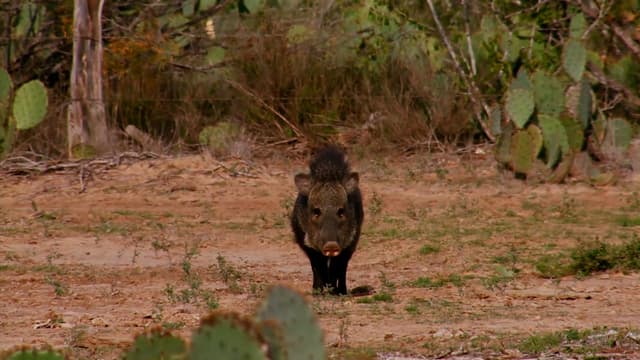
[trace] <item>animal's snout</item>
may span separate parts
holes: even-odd
[[[341,249],[337,242],[331,241],[332,242],[327,242],[323,247],[322,252],[325,256],[334,257],[339,255],[341,251]]]

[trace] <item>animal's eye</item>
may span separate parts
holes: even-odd
[[[345,215],[345,209],[343,208],[339,208],[337,212],[337,216],[341,218],[343,218]]]
[[[312,213],[315,217],[319,217],[321,214],[321,210],[318,208],[314,208],[312,209]]]

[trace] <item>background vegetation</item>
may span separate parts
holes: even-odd
[[[104,41],[104,74],[106,107],[117,148],[146,145],[126,130],[129,124],[149,135],[158,149],[182,151],[207,143],[215,150],[222,138],[241,139],[240,144],[332,140],[352,145],[432,150],[443,145],[498,139],[498,160],[519,173],[528,174],[538,159],[556,171],[564,158],[586,151],[593,160],[610,160],[626,150],[639,117],[640,45],[640,3],[634,0],[616,1],[435,1],[418,1],[184,0],[168,1],[106,2],[103,17]],[[73,7],[72,0],[19,2],[4,0],[0,2],[0,64],[18,85],[37,78],[49,89],[49,106],[44,123],[32,130],[18,131],[16,148],[55,157],[65,154],[66,112],[71,62]],[[522,83],[530,87],[523,101],[512,93]],[[603,150],[608,127],[614,151]],[[580,128],[566,121],[566,117],[582,123]],[[9,128],[7,117],[1,118],[5,128]],[[559,135],[557,123],[566,126]]]

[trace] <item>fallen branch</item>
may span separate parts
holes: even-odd
[[[635,107],[640,107],[640,98],[629,88],[613,79],[607,77],[605,73],[593,63],[589,62],[588,64],[588,68],[593,77],[600,83],[605,86],[624,95],[624,99],[622,101]]]
[[[298,138],[304,138],[303,133],[292,123],[283,115],[274,108],[268,104],[261,98],[249,90],[245,88],[240,84],[232,80],[226,79],[225,81],[233,87],[239,91],[247,95],[255,100],[262,106],[270,111],[284,122],[291,128]],[[276,122],[274,123],[284,135],[285,133],[281,126]]]
[[[624,29],[617,25],[613,23],[607,24],[612,30],[615,35],[621,40],[634,55],[636,58],[640,59],[640,46],[634,41],[630,35],[626,33]],[[592,18],[596,18],[596,22],[604,16],[603,12],[595,8],[588,5],[583,1],[573,1],[580,6],[582,11],[587,15]]]
[[[9,175],[37,175],[54,172],[61,172],[78,171],[80,175],[87,172],[91,173],[91,169],[104,169],[117,167],[127,160],[133,160],[137,161],[161,158],[161,155],[151,152],[135,153],[137,152],[125,152],[114,156],[98,158],[91,160],[82,159],[65,162],[50,160],[44,160],[36,161],[22,155],[6,158],[0,162],[0,172]],[[87,178],[84,174],[83,179]]]

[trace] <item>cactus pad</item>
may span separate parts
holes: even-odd
[[[497,161],[504,164],[510,164],[512,156],[511,155],[511,145],[513,129],[513,125],[511,123],[507,123],[501,134],[498,138],[495,149],[495,156]]]
[[[633,135],[633,131],[631,126],[627,120],[620,118],[612,118],[607,121],[606,132],[604,143],[608,145],[624,151],[629,147]]]
[[[570,37],[576,39],[580,39],[586,30],[586,19],[582,13],[577,13],[571,18],[570,27]]]
[[[5,121],[9,112],[9,102],[12,86],[12,82],[10,77],[6,70],[0,67],[0,129],[5,125]],[[4,137],[0,136],[0,140]]]
[[[543,135],[541,130],[537,125],[531,124],[527,127],[527,131],[531,138],[533,147],[532,148],[532,158],[535,159],[537,158],[542,148],[543,144]]]
[[[515,89],[511,89],[507,92],[505,105],[506,111],[510,118],[517,128],[522,128],[525,126],[533,112],[534,108],[534,98],[533,93],[529,90],[521,88],[517,88]]]
[[[564,44],[562,60],[563,67],[567,74],[576,82],[580,81],[586,65],[587,53],[585,48],[581,42],[575,39],[570,39]]]
[[[284,345],[287,350],[287,354],[291,356],[295,356],[296,359],[316,360],[326,359],[325,349],[323,345],[323,333],[316,321],[315,317],[303,297],[293,290],[282,286],[274,286],[270,290],[264,304],[258,310],[256,316],[259,322],[272,321],[280,327],[284,341]]]
[[[8,101],[10,93],[12,86],[12,82],[10,76],[7,71],[3,68],[0,68],[0,104],[4,102]]]
[[[124,355],[123,360],[149,360],[164,359],[168,360],[184,354],[186,350],[186,346],[183,340],[173,336],[169,333],[159,328],[156,328],[145,334],[138,335],[135,340],[130,350]]]
[[[547,165],[551,168],[555,166],[563,153],[567,153],[569,149],[569,145],[566,133],[563,125],[558,118],[542,114],[538,116],[539,124],[542,130],[547,158]]]
[[[541,71],[536,71],[533,75],[532,79],[534,91],[535,104],[539,113],[555,116],[559,115],[564,108],[564,94],[562,82],[556,77],[548,75]]]
[[[14,352],[5,359],[10,360],[65,360],[64,356],[55,352],[51,350],[42,350],[28,349],[25,349]]]
[[[288,359],[285,344],[283,333],[277,322],[271,320],[264,321],[259,325],[260,329],[260,332],[268,346],[267,352],[270,360],[284,360]]]
[[[22,85],[16,92],[16,93],[13,105],[13,113],[16,123],[16,128],[20,130],[30,129],[40,123],[46,114],[48,103],[47,91],[44,85],[38,80],[33,80]]]
[[[516,78],[513,79],[510,86],[510,89],[524,89],[531,90],[532,88],[532,84],[528,76],[528,75],[527,71],[523,68],[521,68],[518,72]]]
[[[565,130],[569,147],[572,151],[573,150],[577,152],[581,150],[584,142],[584,134],[581,125],[574,119],[569,117],[563,116],[560,120]]]
[[[517,173],[528,174],[532,167],[534,158],[532,155],[534,152],[534,145],[532,137],[527,130],[519,130],[513,135],[511,143],[512,163],[513,170]]]
[[[193,360],[226,359],[266,360],[267,358],[263,349],[264,345],[253,323],[247,319],[243,319],[234,314],[216,313],[205,319],[204,319],[199,329],[193,335],[191,349],[188,359]]]
[[[594,107],[593,97],[591,87],[587,80],[583,79],[580,84],[580,91],[578,103],[576,113],[577,111],[576,117],[580,122],[584,130],[589,126],[591,115],[595,110]]]

